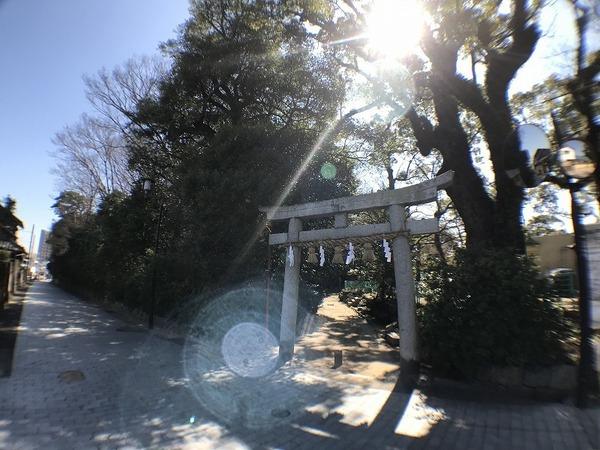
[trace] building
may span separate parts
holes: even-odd
[[[49,261],[51,252],[51,247],[48,240],[50,233],[46,230],[42,230],[40,234],[37,256],[36,267],[36,272],[40,275],[45,276],[46,272],[46,267]]]
[[[543,273],[553,269],[564,268],[571,269],[576,272],[577,268],[576,254],[574,248],[574,237],[572,233],[556,233],[548,235],[534,238],[534,242],[528,245],[527,251],[530,256],[532,256],[540,268]],[[592,304],[592,316],[594,324],[594,328],[600,328],[600,224],[585,225],[586,233],[586,253],[588,261]]]
[[[527,250],[528,255],[533,257],[542,272],[545,273],[553,269],[562,268],[567,268],[576,271],[577,264],[576,259],[576,254],[574,250],[574,237],[572,233],[554,233],[547,235],[533,238],[533,242],[528,245]]]
[[[595,329],[600,329],[600,224],[595,224],[586,226],[586,237],[587,253],[590,277],[592,305],[592,315],[593,325]]]

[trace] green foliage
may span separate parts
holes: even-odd
[[[7,241],[16,244],[16,234],[19,228],[23,228],[23,224],[19,218],[15,216],[16,204],[15,200],[8,196],[4,200],[4,204],[0,204],[0,241]]]
[[[62,191],[55,200],[55,202],[52,207],[57,215],[62,218],[68,218],[71,222],[76,222],[85,215],[90,213],[91,208],[90,201],[81,194],[74,191]]]
[[[62,286],[75,292],[89,296],[106,298],[115,301],[125,302],[135,306],[141,306],[149,265],[149,258],[144,256],[144,206],[138,195],[128,197],[119,193],[109,194],[100,205],[96,214],[81,209],[83,204],[69,201],[80,197],[63,192],[59,196],[55,207],[60,218],[53,226],[49,241],[52,246],[52,252],[49,268],[55,280]]]
[[[446,265],[434,261],[423,274],[422,291],[426,303],[418,311],[423,359],[431,364],[436,371],[453,376],[475,376],[479,370],[492,366],[518,366],[551,363],[564,357],[563,343],[570,335],[560,310],[554,302],[556,298],[529,259],[503,251],[489,251],[477,254],[459,250],[454,263]]]
[[[266,259],[265,225],[258,206],[319,200],[350,194],[355,186],[351,165],[342,157],[340,149],[324,136],[343,98],[343,81],[335,64],[329,64],[313,47],[296,18],[286,15],[286,9],[279,1],[199,0],[192,3],[190,19],[182,26],[180,36],[162,47],[173,63],[155,93],[135,100],[133,109],[125,114],[132,122],[127,126],[130,171],[155,180],[152,192],[145,198],[138,192],[106,195],[98,209],[75,221],[67,205],[79,204],[70,192],[62,194],[56,210],[62,218],[53,229],[54,239],[63,239],[63,245],[58,246],[51,265],[54,278],[101,296],[135,305],[145,304],[156,260],[158,310],[174,310],[185,298],[204,298],[209,294],[265,275]],[[336,165],[336,177],[329,181],[319,174],[325,161]],[[164,205],[156,256],[154,246],[160,206]],[[86,248],[71,242],[76,238],[91,242]],[[308,282],[319,285],[319,273]]]
[[[192,3],[192,18],[183,27],[180,38],[167,44],[164,49],[172,56],[174,64],[171,74],[162,84],[159,97],[140,103],[136,121],[152,125],[138,128],[140,146],[132,148],[130,163],[139,173],[149,173],[163,182],[157,194],[167,205],[161,255],[169,273],[163,281],[176,280],[171,287],[182,294],[211,289],[224,283],[235,284],[262,274],[266,263],[265,244],[259,206],[275,204],[280,199],[287,203],[317,200],[348,194],[354,186],[350,165],[337,155],[338,149],[327,140],[309,160],[311,149],[334,115],[343,91],[338,72],[313,51],[311,42],[300,35],[300,30],[292,18],[285,17],[283,8],[278,2],[218,1],[203,0]],[[318,171],[325,161],[334,162],[338,176],[333,180],[324,180]],[[147,134],[148,128],[160,134],[161,145],[155,146],[156,136]]]

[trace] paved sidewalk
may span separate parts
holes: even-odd
[[[566,405],[530,402],[495,404],[433,398],[416,391],[409,395],[394,391],[394,353],[375,341],[367,325],[354,316],[332,321],[324,307],[301,342],[297,359],[262,379],[239,377],[227,368],[217,346],[210,348],[208,338],[187,338],[185,345],[128,325],[108,313],[76,299],[47,283],[36,283],[30,290],[25,301],[11,378],[0,379],[0,448],[15,449],[159,448],[254,449],[398,449],[410,448],[445,449],[568,449],[599,449],[598,424],[600,420],[599,410],[581,411]],[[329,352],[342,349],[342,366],[338,366]]]

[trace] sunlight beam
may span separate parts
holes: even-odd
[[[427,397],[421,392],[416,389],[412,391],[410,400],[405,409],[399,422],[394,430],[395,434],[417,438],[425,437],[437,423],[447,419],[447,417],[444,410],[431,407],[427,403]]]
[[[367,28],[366,33],[369,49],[383,56],[391,56],[400,57],[411,53],[419,44],[425,22],[425,13],[417,2],[409,0],[379,0],[374,5],[367,17]]]

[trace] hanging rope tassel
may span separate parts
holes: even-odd
[[[332,261],[335,264],[342,264],[344,263],[343,250],[344,250],[342,246],[335,246],[334,249],[334,255]]]
[[[320,261],[319,263],[320,267],[324,267],[323,266],[325,262],[325,253],[324,249],[322,245],[319,246]]]
[[[294,265],[294,253],[293,248],[291,245],[288,247],[287,258],[289,266],[289,267],[293,267]]]
[[[315,247],[309,247],[308,249],[307,262],[311,264],[316,264],[319,262],[317,256]]]
[[[392,261],[392,255],[390,247],[388,241],[385,239],[383,239],[383,245],[384,253],[386,260],[388,263]]]
[[[376,257],[371,243],[367,243],[363,244],[362,260],[366,262],[372,262],[376,260]]]
[[[355,258],[354,247],[352,243],[349,243],[348,246],[348,251],[346,259],[346,262],[345,262],[347,265],[354,261]]]

